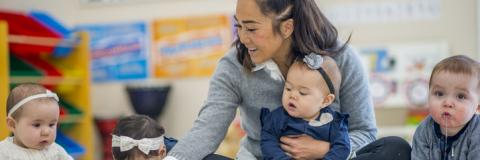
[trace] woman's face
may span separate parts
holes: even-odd
[[[275,33],[272,24],[272,16],[263,15],[260,9],[255,0],[238,0],[237,3],[235,19],[236,19],[236,26],[240,41],[247,49],[253,63],[255,64],[259,64],[273,58],[278,58],[282,59],[286,58],[290,50],[290,41],[288,41],[281,34]]]

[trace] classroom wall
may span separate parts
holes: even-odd
[[[473,57],[479,58],[477,45],[477,0],[456,1],[452,0],[441,0],[441,15],[439,19],[432,21],[403,22],[380,24],[366,24],[338,25],[340,36],[344,39],[348,34],[353,33],[352,44],[356,45],[436,40],[445,40],[450,44],[451,53],[460,54],[466,54]],[[225,13],[234,14],[236,0],[145,0],[138,3],[132,3],[112,5],[103,5],[97,6],[81,5],[80,0],[0,0],[0,8],[23,10],[36,9],[48,12],[68,26],[85,23],[118,22],[136,20],[150,20],[155,18],[178,17],[193,15],[202,15],[218,13]],[[168,134],[175,137],[181,137],[192,125],[202,104],[206,97],[208,88],[208,77],[203,78],[191,78],[175,80],[159,80],[163,83],[170,83],[173,87],[168,101],[166,110],[161,120],[166,128]],[[133,113],[122,82],[93,84],[91,97],[94,115],[105,118]],[[327,8],[332,5],[338,5],[351,3],[380,2],[385,0],[316,0],[322,8]],[[397,112],[384,112],[389,115]]]
[[[235,6],[235,1],[213,0],[160,0],[156,1],[148,0],[131,0],[139,3],[124,3],[108,5],[87,5],[80,3],[80,0],[44,0],[40,1],[34,0],[24,0],[20,1],[10,0],[0,0],[0,8],[7,9],[26,11],[34,9],[48,12],[64,24],[69,27],[79,24],[119,22],[143,20],[148,21],[157,18],[176,17],[180,17],[196,15],[205,15],[222,13],[233,14]],[[168,134],[175,137],[181,137],[183,133],[190,128],[206,96],[208,88],[208,77],[202,78],[191,78],[171,81],[172,88],[162,120]],[[119,82],[117,83],[112,83],[92,84],[92,92],[91,96],[94,115],[100,118],[109,118],[121,115],[131,114],[132,112],[128,98],[125,91],[124,84],[130,82]],[[160,80],[163,82],[169,80]],[[106,94],[108,98],[104,98]]]
[[[150,0],[136,0],[140,3],[131,3],[111,5],[97,5],[95,6],[81,5],[79,0],[44,0],[40,1],[34,0],[0,0],[0,9],[5,9],[25,11],[34,9],[48,12],[68,27],[72,27],[77,24],[118,22],[144,20],[148,21],[156,18],[179,17],[198,15],[220,14],[224,13],[229,14],[233,14],[236,1],[224,0],[160,0],[156,1]],[[168,135],[179,138],[191,127],[203,102],[206,98],[209,78],[204,76],[203,78],[191,78],[175,80],[158,80],[160,84],[170,83],[172,87],[161,121],[165,128]],[[110,118],[122,115],[133,114],[125,89],[125,84],[136,82],[116,82],[114,83],[103,83],[99,84],[92,83],[91,92],[91,99],[94,115],[99,118]],[[96,159],[101,159],[98,153]],[[97,148],[101,145],[97,143]]]
[[[465,54],[475,58],[479,58],[477,44],[477,29],[478,25],[477,14],[477,0],[465,0],[461,1],[449,0],[438,0],[440,3],[440,14],[438,18],[430,19],[423,21],[414,20],[385,23],[352,24],[344,25],[337,25],[342,37],[346,37],[351,33],[353,34],[352,43],[359,45],[377,43],[398,43],[416,41],[446,40],[449,45],[452,54]],[[326,5],[321,8],[326,8],[332,6],[378,2],[379,3],[392,2],[413,1],[411,0],[391,1],[381,0],[322,0],[316,2]]]

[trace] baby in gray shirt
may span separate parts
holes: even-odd
[[[458,55],[447,58],[438,63],[434,68],[430,77],[428,107],[430,114],[419,126],[416,130],[414,136],[411,156],[413,160],[467,160],[480,159],[480,119],[478,113],[480,110],[480,105],[479,101],[480,95],[480,63],[463,55]]]

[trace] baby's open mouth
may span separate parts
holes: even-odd
[[[442,118],[450,118],[451,116],[451,114],[447,112],[443,112],[445,113],[442,113]]]
[[[42,141],[41,140],[40,144],[44,145],[48,144],[48,141],[46,140]]]
[[[296,109],[295,108],[297,107],[292,103],[288,103],[288,108]]]

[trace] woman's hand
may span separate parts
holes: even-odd
[[[288,136],[284,136],[280,138],[281,143],[281,147],[287,154],[288,155],[295,159],[322,159],[329,150],[330,144],[331,143],[327,142],[313,139],[313,138],[307,135],[303,134],[303,135]]]

